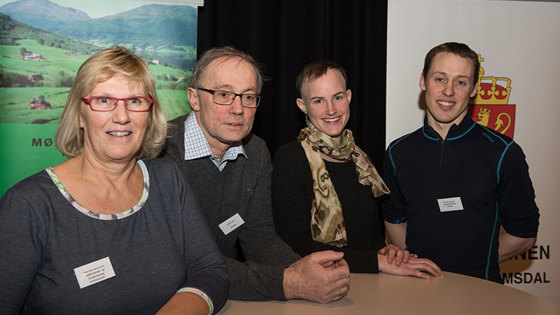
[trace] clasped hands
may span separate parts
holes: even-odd
[[[329,303],[340,299],[347,295],[349,289],[350,279],[350,271],[347,263],[343,258],[343,252],[327,251],[316,252],[302,258],[285,269],[283,282],[285,295],[287,299],[304,299],[315,302],[324,303]]]
[[[428,279],[432,277],[438,277],[442,275],[442,272],[439,266],[429,259],[423,258],[418,258],[417,254],[412,254],[407,250],[403,250],[394,245],[390,244],[378,251],[378,265],[379,271],[389,274],[407,276],[413,276],[425,279]]]

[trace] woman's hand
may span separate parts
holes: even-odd
[[[380,271],[389,274],[396,275],[409,276],[413,276],[425,279],[442,276],[443,274],[439,266],[429,259],[413,257],[409,257],[408,262],[403,262],[399,265],[391,263],[388,263],[388,258],[384,255],[378,253],[378,262]]]
[[[384,256],[388,264],[395,262],[396,266],[400,266],[403,263],[408,263],[411,258],[418,258],[417,254],[412,254],[407,250],[403,250],[396,246],[391,244],[380,249],[377,253]]]

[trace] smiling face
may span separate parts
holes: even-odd
[[[242,106],[240,97],[236,97],[231,105],[221,105],[214,103],[212,94],[208,92],[199,90],[195,88],[188,88],[189,101],[204,134],[214,155],[221,157],[230,146],[240,145],[243,139],[250,133],[253,124],[256,108],[248,108]],[[257,87],[257,74],[254,68],[249,62],[237,57],[221,57],[211,62],[202,78],[200,88],[231,91],[238,94],[245,93],[259,94],[260,92]]]
[[[427,107],[427,116],[428,124],[433,128],[444,138],[445,138],[450,127],[454,124],[459,124],[466,115],[470,98],[476,96],[476,83],[474,82],[473,64],[471,60],[456,55],[451,53],[443,52],[435,56],[426,77],[421,74],[420,83],[420,87],[425,93],[425,99]]]
[[[114,111],[102,112],[92,111],[88,105],[82,102],[79,121],[82,129],[84,138],[83,151],[84,156],[103,163],[123,161],[127,162],[135,160],[142,145],[149,120],[149,112],[131,112],[127,110],[123,101],[119,101]],[[92,96],[104,96],[116,98],[126,98],[134,96],[146,96],[145,89],[137,82],[132,82],[122,75],[117,75],[96,85],[90,93],[83,97],[88,98]]]
[[[324,75],[312,81],[306,81],[302,84],[301,91],[302,98],[296,100],[298,107],[306,114],[313,125],[324,133],[338,140],[347,123],[350,115],[349,105],[351,100],[351,91],[346,89],[346,83],[340,71],[333,69],[328,69]]]

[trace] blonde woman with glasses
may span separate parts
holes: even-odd
[[[55,141],[58,149],[70,159],[60,164],[50,167],[16,184],[0,199],[0,269],[0,314],[113,314],[173,314],[206,314],[217,312],[225,302],[228,285],[227,271],[220,253],[200,213],[189,185],[172,162],[155,158],[165,141],[167,126],[155,89],[155,84],[144,62],[124,48],[116,47],[101,51],[89,58],[79,69],[58,128]]]

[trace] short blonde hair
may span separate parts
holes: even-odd
[[[70,93],[55,136],[55,144],[62,154],[68,157],[73,157],[83,152],[83,131],[80,127],[79,121],[82,98],[91,92],[96,85],[109,79],[118,74],[126,77],[131,82],[135,82],[144,87],[146,94],[154,100],[149,115],[149,123],[137,158],[155,158],[160,152],[164,144],[167,133],[167,123],[157,96],[154,81],[147,67],[140,57],[133,55],[127,48],[119,46],[103,50],[95,54],[83,63],[78,71]]]

